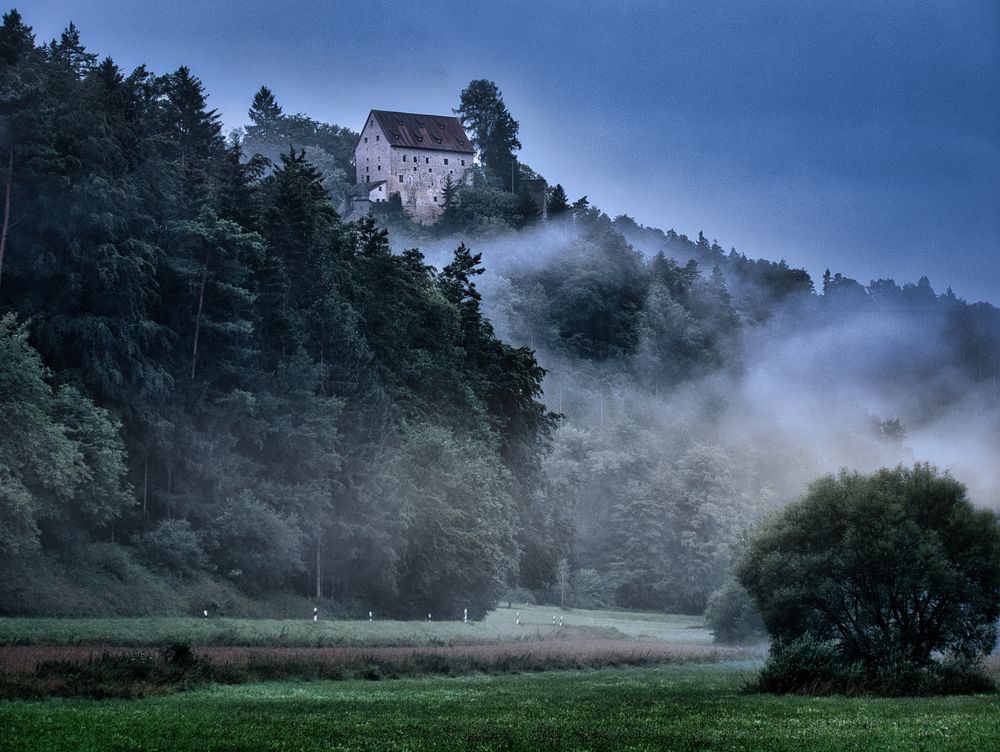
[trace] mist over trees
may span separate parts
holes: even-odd
[[[282,150],[246,159],[239,141],[225,141],[201,83],[186,67],[162,76],[141,68],[129,74],[85,51],[74,27],[50,45],[35,47],[30,30],[13,11],[5,16],[0,43],[9,102],[2,135],[15,167],[4,176],[12,198],[1,291],[5,437],[2,462],[3,558],[11,569],[25,550],[71,559],[76,547],[117,540],[147,565],[184,578],[210,573],[254,594],[287,587],[397,615],[486,613],[520,568],[518,537],[546,507],[539,458],[555,421],[538,400],[543,373],[528,350],[499,342],[479,307],[480,257],[459,245],[452,262],[438,272],[415,250],[395,255],[373,217],[345,227],[330,202],[332,178],[309,159],[344,142],[342,130],[284,115],[266,88],[254,100],[246,142]],[[4,609],[26,608],[5,596]]]
[[[421,617],[482,616],[512,587],[570,606],[616,606],[698,612],[725,582],[742,534],[761,514],[800,494],[813,477],[837,469],[937,457],[947,437],[979,475],[968,482],[977,500],[998,504],[987,454],[996,446],[1000,310],[933,291],[929,281],[859,283],[840,274],[825,275],[819,291],[804,270],[722,249],[719,243],[612,217],[557,183],[549,190],[546,223],[509,185],[538,175],[514,159],[519,129],[494,83],[474,80],[459,98],[484,162],[445,192],[443,218],[431,227],[416,225],[392,199],[357,224],[342,224],[335,209],[353,174],[354,131],[284,112],[275,93],[262,86],[249,106],[247,127],[227,139],[198,77],[185,67],[169,74],[123,70],[87,51],[73,26],[50,44],[36,45],[30,29],[11,11],[0,29],[2,187],[10,193],[0,269],[0,432],[20,439],[0,444],[0,603],[5,611],[79,612],[87,592],[94,612],[123,606],[97,595],[108,582],[140,581],[151,595],[134,612],[194,606],[165,594],[197,585],[199,599],[224,587],[260,598],[279,592],[334,599],[346,612]]]

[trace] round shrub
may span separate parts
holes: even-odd
[[[745,589],[736,581],[729,579],[709,597],[705,613],[705,622],[713,634],[716,642],[729,643],[745,643],[758,641],[766,638],[767,632],[762,619],[752,599]]]

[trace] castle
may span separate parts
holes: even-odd
[[[449,177],[455,183],[459,183],[473,163],[474,151],[460,122],[456,117],[372,110],[369,114],[355,149],[356,183],[348,193],[341,213],[345,220],[352,221],[366,215],[373,204],[387,201],[394,192],[399,194],[403,207],[416,222],[433,223],[442,213],[444,187]]]

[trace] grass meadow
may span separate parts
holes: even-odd
[[[554,607],[518,605],[497,609],[480,622],[361,620],[312,620],[310,613],[299,619],[258,619],[174,617],[98,618],[0,618],[0,645],[87,645],[156,646],[171,642],[188,642],[195,645],[294,647],[354,647],[494,644],[571,637],[656,640],[687,644],[711,644],[712,636],[703,626],[701,617],[633,612],[577,610],[564,611]]]
[[[68,700],[0,702],[0,748],[10,752],[60,750],[132,750],[182,752],[186,750],[636,750],[799,750],[813,752],[852,750],[964,750],[982,752],[996,749],[1000,734],[1000,698],[996,695],[911,699],[773,697],[744,693],[743,687],[754,671],[754,663],[727,663],[489,676],[442,677],[376,681],[269,682],[234,686],[211,686],[190,692],[139,700]]]
[[[744,690],[758,669],[765,647],[719,648],[697,617],[517,606],[499,609],[479,623],[429,622],[193,619],[0,619],[0,676],[9,688],[30,677],[32,693],[7,693],[0,703],[0,750],[171,750],[650,750],[1000,750],[1000,694],[915,698],[765,696]],[[172,642],[192,645],[191,664],[164,664],[159,650]],[[127,692],[97,685],[115,671],[129,674]],[[74,681],[84,681],[86,692],[73,693]]]

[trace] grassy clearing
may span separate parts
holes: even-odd
[[[504,673],[716,661],[756,655],[753,651],[713,646],[699,620],[692,617],[601,611],[571,611],[524,605],[497,611],[479,623],[439,622],[268,620],[164,618],[63,619],[0,619],[0,698],[61,697],[140,697],[191,689],[209,682],[232,684],[274,679],[309,679],[396,678],[435,674]],[[192,646],[196,662],[182,668],[164,664],[159,649],[170,644]]]
[[[562,610],[552,607],[516,606],[496,610],[481,622],[445,622],[321,620],[314,623],[309,616],[301,619],[256,619],[163,617],[113,618],[0,618],[0,645],[79,645],[158,646],[173,642],[186,642],[196,645],[262,646],[277,647],[341,647],[471,645],[554,639],[632,638],[707,644],[712,640],[698,617],[604,611]]]
[[[1000,740],[1000,695],[918,699],[772,697],[746,694],[741,688],[753,673],[755,664],[720,664],[521,675],[410,679],[387,682],[281,682],[208,688],[167,697],[128,701],[108,700],[19,701],[0,703],[0,750],[64,750],[412,750],[538,749],[645,750],[883,750],[989,750]]]

